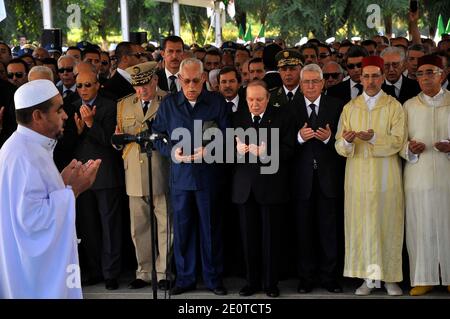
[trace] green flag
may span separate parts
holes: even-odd
[[[245,42],[249,41],[251,42],[253,40],[251,28],[251,27],[250,23],[247,29],[247,31],[244,37],[244,41],[247,41]]]
[[[445,30],[442,17],[441,14],[439,14],[438,21],[436,29],[436,32],[434,40],[437,44],[441,39],[441,35],[445,33]]]
[[[265,27],[266,26],[262,25],[259,32],[258,36],[256,37],[254,42],[256,43],[257,42],[265,42]]]
[[[244,38],[244,31],[241,24],[239,24],[238,40],[243,40]]]
[[[445,32],[446,34],[450,34],[450,19],[449,17]]]

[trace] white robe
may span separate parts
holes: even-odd
[[[15,133],[7,140],[0,152],[0,298],[82,298],[75,226],[75,198],[72,190],[66,187],[53,161],[53,151],[56,141],[48,138],[20,125]]]
[[[426,145],[425,151],[416,159],[407,156],[408,144],[405,144],[401,152],[401,156],[408,160],[404,169],[404,181],[406,212],[406,240],[410,264],[410,278],[412,286],[425,285],[440,285],[440,276],[444,285],[450,285],[450,155],[435,150],[433,146],[438,141],[450,138],[450,91],[443,90],[433,98],[427,98],[423,93],[405,102],[404,107],[407,116],[408,128],[408,140],[413,139]]]

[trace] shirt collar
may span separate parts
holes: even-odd
[[[76,90],[76,82],[74,85],[69,88],[67,88],[64,84],[63,87],[63,93],[67,90],[69,90],[73,92],[77,91]]]
[[[260,123],[263,117],[265,112],[264,112],[260,114],[259,113],[260,119]],[[256,115],[255,116],[252,112],[251,114],[252,120],[253,122],[254,118]]]
[[[231,100],[227,100],[227,102],[231,102],[237,107],[239,103],[239,94],[238,94]]]
[[[308,99],[306,97],[304,98],[305,100],[306,107],[307,106],[311,105],[309,104],[314,104],[318,107],[320,104],[321,95],[319,95],[319,97],[313,102],[312,102]]]
[[[404,77],[400,76],[399,80],[397,82],[393,83],[392,83],[386,79],[386,81],[385,79],[387,85],[391,85],[396,86],[394,87],[400,90],[402,85],[402,78]]]
[[[97,97],[97,94],[94,98],[88,101],[82,101],[82,103],[86,105],[88,104],[92,107],[93,106],[95,101]]]
[[[132,78],[131,80],[131,75],[126,71],[122,69],[118,68],[117,67],[117,72],[123,77],[131,84]]]
[[[283,84],[283,88],[285,92],[285,93],[287,97],[288,92],[292,92],[293,94],[294,95],[295,95],[297,90],[298,90],[299,86],[298,84],[294,89],[291,90],[287,89],[288,88],[284,85]]]
[[[178,80],[178,76],[179,72],[175,73],[177,74],[172,74],[166,67],[165,70],[166,78],[169,79],[171,75],[172,77],[172,75],[176,76],[176,77]]]
[[[443,98],[444,94],[444,91],[441,87],[440,91],[436,95],[432,97],[427,95],[423,93],[423,96],[426,103],[430,105],[436,105],[436,102],[438,102]]]
[[[356,87],[354,86],[361,83],[354,82],[350,77],[349,79],[350,83],[350,86],[351,88]]]
[[[373,103],[372,105],[375,105],[380,97],[382,93],[382,90],[381,90],[374,96],[368,96],[364,90],[363,94],[362,94],[366,103],[366,104]]]
[[[53,152],[54,149],[57,143],[57,141],[58,140],[49,138],[33,130],[19,124],[18,123],[17,132],[25,136],[29,139],[39,144],[47,150],[51,152]]]

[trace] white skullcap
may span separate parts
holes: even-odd
[[[54,97],[59,94],[59,92],[54,83],[48,80],[44,79],[39,79],[24,84],[18,88],[14,95],[15,108],[16,110],[23,109],[35,106],[48,100]]]

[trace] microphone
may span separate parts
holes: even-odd
[[[117,145],[123,145],[134,142],[138,143],[153,142],[157,140],[162,140],[166,145],[168,142],[166,134],[151,133],[147,130],[136,135],[126,134],[116,134],[112,135],[111,140],[112,144]]]

